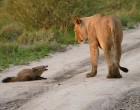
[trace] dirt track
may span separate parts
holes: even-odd
[[[7,84],[0,83],[0,110],[140,110],[140,70],[139,72],[140,65],[139,58],[140,60],[140,28],[132,30],[126,31],[124,33],[124,39],[122,44],[123,48],[122,58],[121,61],[121,65],[128,68],[130,72],[126,73],[121,72],[123,78],[119,79],[106,79],[107,73],[107,66],[101,50],[100,52],[100,56],[99,60],[98,73],[96,77],[92,78],[86,78],[86,73],[91,70],[91,65],[89,53],[89,49],[88,44],[77,46],[71,46],[69,50],[65,52],[61,53],[56,53],[46,58],[39,61],[32,62],[31,64],[12,67],[6,70],[0,74],[0,82],[4,78],[8,76],[16,76],[17,72],[24,68],[30,68],[35,66],[49,64],[49,70],[42,75],[48,78],[47,80],[26,82],[7,83]]]

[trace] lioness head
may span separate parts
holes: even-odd
[[[74,19],[74,27],[75,37],[75,41],[79,42],[80,43],[81,43],[86,39],[87,35],[86,28],[83,21],[81,21],[83,20],[76,17]]]

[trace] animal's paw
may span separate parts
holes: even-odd
[[[43,80],[48,79],[43,77],[38,77],[34,80]]]
[[[87,78],[94,77],[96,76],[96,73],[90,72],[92,73],[88,73],[86,74]]]
[[[122,78],[122,75],[120,74],[116,74],[118,75],[114,74],[116,75],[109,74],[108,73],[107,78]]]

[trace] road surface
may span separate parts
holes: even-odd
[[[70,46],[66,52],[61,52],[50,54],[50,56],[38,61],[34,61],[27,65],[21,65],[12,67],[7,69],[0,74],[0,82],[4,78],[8,76],[15,76],[21,69],[26,68],[30,68],[41,65],[49,65],[48,71],[44,72],[42,76],[48,78],[47,80],[33,81],[26,82],[4,83],[0,83],[0,110],[140,110],[140,28],[124,31],[124,37],[122,45],[123,50],[122,55],[121,61],[121,65],[128,68],[130,72],[126,73],[121,72],[123,78],[119,79],[106,79],[107,73],[107,67],[102,50],[100,50],[100,55],[99,59],[98,72],[97,76],[92,78],[86,78],[86,73],[91,70],[91,64],[88,44],[86,44],[75,46]]]

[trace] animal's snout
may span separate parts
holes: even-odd
[[[45,70],[48,70],[48,67],[47,69],[48,65],[46,65],[45,68]]]

